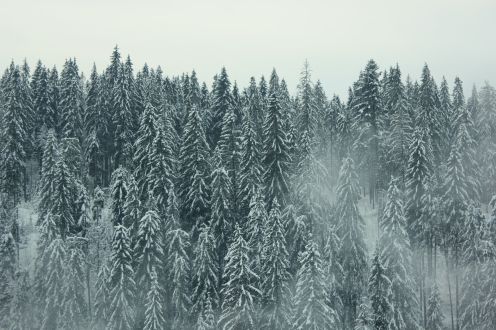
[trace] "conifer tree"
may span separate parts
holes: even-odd
[[[364,221],[358,210],[358,201],[360,197],[358,182],[358,177],[354,168],[354,163],[352,159],[346,157],[343,162],[340,172],[338,184],[335,210],[335,214],[337,222],[337,234],[341,239],[342,243],[339,255],[339,260],[344,272],[343,285],[341,295],[345,310],[345,323],[350,326],[354,321],[356,317],[356,312],[361,294],[364,289],[366,284],[367,262],[367,257],[366,246],[364,240]]]
[[[287,144],[287,138],[284,129],[284,125],[282,119],[282,109],[279,101],[279,97],[277,91],[272,91],[269,97],[268,107],[263,126],[263,135],[264,139],[263,146],[263,150],[264,156],[263,160],[264,170],[264,180],[266,192],[267,208],[271,210],[273,201],[276,197],[280,204],[284,207],[289,183],[288,174],[290,159]]]
[[[194,253],[192,285],[192,311],[195,316],[204,317],[203,314],[208,302],[210,308],[219,307],[220,300],[219,293],[220,280],[218,275],[220,275],[215,237],[211,228],[207,225],[203,225],[200,230]],[[207,322],[206,319],[201,322]]]
[[[112,201],[112,217],[111,221],[114,226],[120,225],[124,225],[123,219],[125,215],[124,208],[128,191],[128,183],[129,173],[124,167],[120,166],[118,169],[113,172],[112,177],[111,193]]]
[[[263,193],[260,187],[255,193],[250,202],[250,209],[247,220],[246,225],[247,242],[250,248],[250,255],[251,265],[255,273],[261,273],[262,269],[262,262],[264,243],[268,222],[268,216],[265,205]]]
[[[253,119],[253,114],[252,116],[247,108],[243,113],[243,129],[241,146],[239,184],[239,198],[240,216],[247,216],[250,210],[250,201],[262,183],[261,176],[262,175],[260,141],[256,131],[256,124]]]
[[[441,299],[438,287],[435,284],[432,290],[431,289],[431,294],[428,301],[427,316],[427,324],[426,329],[431,330],[440,330],[444,328],[443,323],[444,317],[441,310]]]
[[[166,289],[171,299],[169,309],[170,318],[172,319],[173,328],[180,329],[188,327],[188,315],[191,303],[190,292],[191,282],[189,251],[190,247],[190,235],[180,227],[178,209],[175,193],[171,190],[168,203],[168,229],[165,241],[167,242],[165,250],[167,258],[166,261],[166,275],[168,286]]]
[[[149,290],[147,294],[144,326],[143,330],[158,330],[166,328],[167,324],[165,320],[164,310],[165,306],[163,299],[164,294],[162,289],[157,278],[157,273],[152,269],[151,276],[151,285]]]
[[[416,295],[414,279],[411,277],[413,272],[412,255],[408,235],[406,229],[406,220],[404,216],[403,205],[401,193],[398,187],[398,179],[393,179],[388,189],[387,200],[380,223],[382,229],[382,233],[380,239],[384,247],[383,255],[388,277],[391,282],[391,298],[390,302],[392,310],[392,317],[389,326],[390,329],[417,329],[419,326],[418,321],[419,311],[419,307]]]
[[[372,322],[374,326],[374,329],[383,330],[389,329],[392,317],[393,308],[390,301],[391,295],[391,282],[387,275],[386,270],[383,264],[382,257],[379,248],[376,248],[372,262],[370,275],[368,284],[372,310]]]
[[[61,320],[60,324],[61,328],[70,329],[79,329],[84,328],[87,324],[88,309],[86,297],[86,272],[85,268],[86,258],[81,245],[87,243],[76,238],[71,238],[67,259],[67,265],[64,276],[64,290],[62,304]]]
[[[322,260],[316,243],[310,234],[307,240],[304,252],[300,253],[300,268],[297,274],[296,294],[294,299],[295,309],[293,313],[292,329],[329,329],[336,326],[336,318],[335,311],[331,310],[326,301],[324,272],[322,266]]]
[[[29,136],[25,129],[28,128],[28,118],[24,106],[21,74],[18,67],[14,67],[12,62],[7,80],[6,86],[3,90],[3,114],[1,132],[2,145],[1,150],[2,155],[0,166],[0,172],[3,192],[7,194],[11,202],[12,208],[19,202],[24,183],[26,179],[26,171],[25,164],[27,153],[26,149],[29,145]]]
[[[181,143],[180,158],[180,171],[181,183],[179,188],[179,192],[182,203],[181,207],[183,218],[185,221],[184,228],[191,230],[197,223],[201,223],[205,221],[209,207],[209,191],[208,186],[209,182],[210,168],[208,162],[210,150],[206,141],[204,129],[198,108],[193,106],[188,115]]]
[[[83,93],[81,81],[75,59],[70,59],[65,62],[61,75],[60,90],[60,112],[61,116],[60,129],[64,137],[77,138],[79,139],[83,136],[81,131],[82,125]]]
[[[220,138],[222,127],[223,118],[231,105],[231,97],[230,88],[231,84],[228,77],[225,67],[223,67],[220,74],[217,78],[215,85],[215,87],[212,92],[213,95],[211,111],[212,113],[212,120],[210,124],[208,138],[209,136],[209,142],[212,149],[216,146]]]
[[[134,305],[135,301],[136,289],[134,278],[134,273],[131,262],[132,262],[130,243],[128,235],[128,231],[122,224],[117,224],[114,229],[114,235],[112,239],[112,248],[111,265],[108,285],[109,287],[109,300],[107,324],[107,329],[132,329],[134,325],[135,313]]]
[[[110,293],[109,283],[110,277],[110,272],[106,262],[101,265],[97,275],[95,284],[94,311],[94,316],[92,319],[92,325],[97,328],[103,328],[107,319],[109,315]]]
[[[225,267],[221,295],[222,293],[222,312],[217,325],[222,329],[256,329],[256,314],[254,302],[260,295],[260,291],[256,286],[258,279],[258,275],[254,273],[250,266],[249,259],[249,253],[250,249],[244,237],[243,231],[240,225],[236,224],[233,238],[225,259]]]
[[[264,241],[264,245],[261,271],[260,275],[261,279],[262,303],[263,309],[262,316],[261,327],[265,329],[286,329],[290,324],[291,318],[288,297],[290,296],[289,283],[290,275],[288,271],[289,267],[289,256],[287,251],[283,225],[278,203],[275,199],[268,221],[269,227],[265,232],[266,238]]]
[[[149,202],[149,208],[140,221],[133,253],[133,260],[135,272],[137,294],[137,298],[143,303],[146,299],[146,295],[150,293],[151,287],[153,284],[153,272],[163,274],[163,265],[164,255],[162,247],[163,245],[161,227],[162,222],[157,211],[153,205],[153,200]],[[140,309],[140,303],[137,309],[136,322],[140,325],[144,321],[145,311]]]
[[[41,324],[41,329],[57,329],[63,320],[61,318],[60,307],[63,302],[64,278],[66,251],[66,244],[60,237],[53,240],[45,251],[43,258],[47,266],[44,279],[46,290],[46,295]]]

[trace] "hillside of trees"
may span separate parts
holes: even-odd
[[[106,68],[83,76],[75,59],[67,59],[60,71],[38,62],[34,68],[12,62],[0,79],[0,329],[98,329],[297,330],[496,329],[496,91],[488,82],[465,93],[461,79],[436,81],[425,64],[418,81],[402,76],[399,65],[381,69],[370,59],[345,97],[326,95],[320,81],[312,79],[309,64],[304,63],[296,93],[290,94],[286,82],[274,71],[266,78],[246,77],[246,88],[231,80],[225,67],[208,83],[201,83],[194,71],[173,77],[159,67],[135,69],[129,56],[124,59],[116,46]],[[366,225],[359,202],[376,211],[377,239],[372,250],[366,242]],[[35,217],[32,226],[20,215],[20,205],[32,207]],[[19,261],[30,244],[36,246],[30,265]]]

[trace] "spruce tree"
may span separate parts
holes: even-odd
[[[284,130],[284,125],[282,119],[282,109],[279,101],[279,97],[277,91],[272,91],[269,97],[268,107],[263,126],[263,136],[264,140],[263,145],[264,185],[265,183],[267,206],[269,211],[272,207],[273,199],[277,199],[282,206],[284,206],[289,188],[289,167],[290,159],[288,151],[286,134]]]
[[[182,203],[181,207],[183,218],[185,221],[184,228],[190,230],[198,223],[204,222],[208,213],[209,207],[209,191],[208,186],[209,182],[210,168],[208,162],[210,150],[205,138],[205,133],[201,118],[197,107],[193,106],[188,115],[181,143],[180,156],[180,176],[181,180],[179,189],[179,193]]]
[[[110,293],[109,283],[110,277],[110,272],[106,262],[104,262],[101,266],[96,277],[95,285],[94,310],[94,315],[92,319],[92,325],[96,328],[103,328],[107,319],[109,315]]]
[[[293,314],[292,329],[329,329],[336,326],[336,317],[335,313],[326,302],[326,288],[321,256],[317,245],[310,234],[307,240],[304,252],[300,253],[300,268],[297,274],[296,292],[294,300],[295,307]]]
[[[220,281],[219,274],[220,276],[217,252],[217,248],[215,238],[211,228],[207,225],[203,225],[200,229],[198,240],[194,252],[192,287],[192,312],[199,319],[205,316],[203,314],[208,302],[210,308],[215,308],[219,307],[220,301],[219,291]],[[207,322],[205,319],[203,322]]]
[[[440,330],[444,328],[443,323],[444,317],[441,310],[441,299],[438,287],[435,284],[431,291],[431,294],[428,301],[427,314],[427,324],[426,329],[431,330]]]
[[[354,163],[352,159],[346,157],[343,162],[340,172],[337,190],[335,213],[337,224],[337,233],[340,238],[342,243],[339,254],[339,260],[344,272],[343,285],[341,295],[345,310],[345,323],[350,326],[355,320],[360,297],[366,285],[367,263],[367,256],[366,247],[364,239],[364,221],[358,209],[358,201],[360,197],[358,181],[358,177],[354,168]]]
[[[81,131],[82,125],[83,94],[81,81],[75,59],[70,59],[65,62],[61,75],[60,87],[60,120],[61,118],[60,129],[64,137],[77,138],[79,139],[83,136]]]
[[[112,214],[111,221],[114,226],[124,225],[123,219],[125,215],[124,208],[128,191],[128,185],[129,173],[124,167],[120,166],[119,168],[112,173],[111,195],[112,199],[112,207],[111,205]]]
[[[230,88],[231,84],[228,77],[225,67],[223,67],[220,74],[217,78],[215,85],[215,87],[212,92],[213,95],[212,100],[212,105],[211,109],[212,115],[212,119],[210,124],[208,136],[210,145],[213,149],[217,144],[220,138],[221,133],[223,124],[222,123],[225,115],[231,105],[231,97]]]
[[[41,329],[57,329],[62,322],[61,316],[60,307],[64,301],[63,297],[64,285],[65,260],[67,251],[65,242],[60,237],[53,240],[45,251],[43,258],[47,266],[44,279],[46,291],[46,295],[41,324]]]
[[[157,274],[154,269],[152,269],[151,276],[151,285],[146,297],[145,312],[144,330],[158,330],[166,328],[167,323],[165,319],[164,310],[165,306],[163,298],[164,298],[164,294],[162,289],[157,278]]]
[[[404,214],[402,198],[397,179],[393,179],[389,187],[387,195],[387,199],[380,222],[382,232],[380,240],[384,247],[383,255],[388,277],[391,282],[391,298],[390,302],[392,310],[392,317],[389,326],[390,329],[415,329],[419,328],[418,320],[419,314],[419,305],[417,299],[414,280],[412,277],[413,270],[412,257],[408,235],[406,228],[406,221]]]
[[[372,262],[368,286],[372,310],[372,324],[374,325],[374,329],[381,330],[389,329],[392,317],[393,306],[391,306],[391,282],[387,275],[387,271],[383,264],[381,252],[379,248],[377,247],[374,254]]]
[[[288,298],[290,297],[289,283],[290,277],[289,270],[289,256],[286,247],[286,243],[283,223],[277,200],[275,200],[268,220],[269,228],[266,227],[262,263],[260,275],[262,282],[261,288],[262,294],[262,315],[261,328],[268,329],[286,329],[290,324],[291,318]]]
[[[109,287],[109,300],[107,324],[107,329],[130,329],[134,328],[136,287],[134,279],[134,273],[131,262],[132,262],[130,243],[128,235],[128,231],[123,225],[119,224],[114,227],[114,235],[112,239],[112,248],[111,265],[108,285]]]
[[[258,275],[254,273],[250,266],[249,257],[250,248],[244,238],[244,234],[240,225],[236,224],[233,238],[225,259],[225,266],[222,289],[222,312],[217,325],[222,329],[256,329],[256,314],[254,302],[260,295],[260,291],[256,286],[258,279]]]
[[[188,327],[188,314],[190,310],[191,301],[190,290],[191,286],[190,261],[189,257],[190,241],[190,235],[181,228],[179,221],[178,207],[174,191],[170,191],[168,205],[168,228],[165,239],[166,243],[165,250],[167,258],[166,261],[166,267],[167,291],[170,298],[169,315],[174,328],[179,329]]]

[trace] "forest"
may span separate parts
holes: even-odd
[[[94,67],[87,77],[80,71],[76,58],[68,58],[59,71],[38,61],[31,71],[27,62],[8,65],[0,80],[0,329],[98,329],[297,330],[496,329],[496,90],[487,82],[465,89],[461,79],[435,81],[427,64],[419,63],[419,80],[403,76],[398,65],[380,69],[374,59],[365,64],[345,96],[327,95],[321,82],[314,79],[308,62],[304,62],[294,94],[274,69],[268,77],[247,77],[243,87],[230,79],[225,67],[209,82],[201,82],[194,71],[176,76],[145,64],[140,70],[116,46],[104,71]]]

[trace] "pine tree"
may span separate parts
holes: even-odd
[[[169,307],[173,328],[178,329],[187,328],[188,322],[187,316],[189,312],[191,303],[190,292],[190,261],[188,252],[190,248],[190,235],[180,227],[176,198],[172,189],[169,195],[168,210],[168,229],[165,241],[167,242],[165,250],[167,258],[166,261],[166,275],[168,286],[166,289],[171,299]]]
[[[209,200],[208,177],[210,174],[210,168],[208,161],[210,152],[205,137],[204,127],[198,110],[194,105],[188,115],[182,139],[179,159],[181,160],[180,167],[181,178],[180,191],[180,195],[183,205],[181,206],[183,218],[186,222],[184,227],[190,231],[197,223],[205,222],[209,207]]]
[[[26,271],[20,271],[16,276],[16,280],[11,302],[10,305],[10,313],[9,317],[10,325],[10,329],[15,330],[20,330],[27,329],[33,324],[33,320],[30,308],[31,304],[31,296],[29,273]]]
[[[59,134],[58,129],[60,126],[59,101],[60,103],[60,84],[58,74],[58,72],[55,67],[50,70],[50,74],[48,79],[48,83],[49,105],[48,112],[45,119],[45,121],[48,130],[52,129],[56,130]]]
[[[145,315],[144,330],[157,330],[166,328],[167,324],[165,320],[164,309],[165,307],[163,299],[164,294],[162,289],[157,278],[157,273],[152,268],[151,277],[151,285],[149,290],[147,294]]]
[[[435,284],[431,291],[431,294],[428,301],[427,314],[427,325],[426,329],[431,330],[440,330],[444,328],[443,323],[444,317],[441,310],[441,299],[438,287]]]
[[[112,241],[112,250],[110,274],[108,286],[109,286],[109,300],[107,324],[107,329],[132,329],[134,325],[135,312],[134,308],[136,288],[134,277],[134,272],[131,263],[132,260],[131,255],[130,241],[128,235],[128,231],[123,225],[119,224],[114,227],[114,235]]]
[[[149,201],[150,206],[148,210],[140,220],[135,244],[133,254],[133,261],[135,265],[135,279],[138,299],[142,302],[146,300],[146,296],[150,291],[153,284],[153,280],[152,276],[154,272],[163,274],[163,265],[164,255],[162,247],[163,246],[162,235],[160,226],[162,222],[156,210],[153,205],[153,201]],[[143,317],[145,313],[139,307],[142,304],[139,304],[137,309],[136,321],[141,327],[141,323],[144,319]]]
[[[92,325],[96,328],[103,328],[107,319],[109,315],[110,291],[109,284],[110,276],[110,272],[106,262],[101,265],[97,275],[95,284],[94,311],[94,316],[92,319]]]
[[[398,179],[393,179],[388,190],[387,199],[380,222],[382,232],[380,240],[384,247],[383,255],[388,277],[391,282],[391,299],[392,317],[389,326],[390,329],[415,329],[419,328],[418,320],[419,312],[419,307],[416,295],[414,279],[411,277],[413,272],[412,255],[408,235],[406,229],[406,220],[404,216],[403,205],[401,193],[398,187]]]
[[[112,216],[111,220],[114,226],[124,225],[123,219],[125,215],[124,208],[128,191],[128,184],[129,172],[121,166],[113,172],[112,177],[111,191],[112,203]]]
[[[233,107],[229,107],[223,119],[221,136],[218,142],[217,148],[220,152],[221,162],[227,172],[230,182],[231,189],[229,198],[234,216],[237,216],[239,212],[239,200],[238,202],[240,188],[239,183],[240,151],[240,135],[236,121],[236,116]]]
[[[240,182],[239,187],[240,187],[239,194],[240,216],[247,216],[250,209],[250,203],[251,199],[261,184],[262,169],[261,164],[261,155],[259,135],[257,134],[255,121],[253,119],[253,115],[250,115],[249,109],[245,109],[243,113],[243,129],[241,145],[240,168],[239,178]]]
[[[217,78],[215,85],[215,87],[212,92],[213,96],[211,111],[212,113],[212,120],[210,124],[209,131],[209,142],[212,149],[216,146],[220,138],[222,127],[223,118],[231,105],[231,97],[230,88],[231,84],[228,77],[225,67],[223,67],[220,74]]]
[[[28,128],[28,118],[24,106],[21,74],[18,67],[14,67],[12,62],[6,83],[7,85],[3,90],[3,114],[1,132],[2,145],[1,150],[2,155],[0,166],[0,172],[3,192],[9,197],[13,207],[19,202],[26,174],[25,162],[27,159],[27,150],[29,139],[28,133],[24,130]]]
[[[159,116],[156,108],[148,101],[141,116],[138,132],[136,134],[136,139],[134,148],[135,152],[133,159],[135,167],[134,174],[137,180],[138,187],[141,200],[145,201],[148,196],[149,189],[151,189],[149,177],[151,168],[154,164],[152,161],[152,154],[155,158],[159,156],[156,152],[152,152],[152,147],[157,134],[157,129],[160,129],[158,124],[159,120]],[[160,139],[158,143],[163,142]]]
[[[290,324],[291,318],[288,298],[290,295],[289,283],[290,275],[288,271],[289,267],[289,256],[286,247],[286,242],[284,234],[284,227],[282,221],[278,203],[275,199],[273,205],[268,221],[270,227],[266,229],[265,235],[262,264],[260,276],[262,280],[261,290],[263,294],[262,295],[263,316],[261,328],[268,329],[286,329]]]
[[[233,229],[235,219],[233,215],[231,195],[232,188],[227,171],[221,165],[219,157],[217,157],[217,167],[212,174],[211,189],[212,193],[211,212],[211,227],[217,243],[217,253],[219,260],[219,270],[221,274],[224,266],[223,260],[228,248],[228,241],[231,236]]]
[[[264,170],[264,181],[266,190],[267,208],[271,210],[273,200],[277,199],[284,207],[289,183],[288,174],[290,159],[287,144],[287,138],[284,129],[284,125],[282,119],[282,109],[280,105],[278,93],[274,90],[269,97],[269,101],[263,127],[263,135],[264,139],[263,146],[264,160],[263,158]]]
[[[60,324],[61,328],[70,329],[83,329],[87,324],[88,308],[86,298],[86,272],[85,268],[86,258],[81,245],[87,243],[77,238],[71,238],[67,259],[67,267],[64,276],[64,290],[62,304],[62,308]]]
[[[324,272],[322,266],[322,260],[316,243],[310,234],[307,240],[304,252],[300,253],[300,262],[301,266],[297,274],[296,294],[294,299],[295,309],[293,312],[294,317],[292,324],[292,329],[311,329],[315,330],[322,329],[329,329],[336,326],[336,318],[335,311],[331,310],[326,301]]]
[[[204,309],[210,303],[210,308],[219,307],[220,299],[218,289],[220,285],[218,260],[216,248],[216,242],[211,227],[204,225],[200,228],[200,232],[194,253],[192,285],[192,313],[199,318],[203,317]]]
[[[213,311],[211,302],[209,297],[207,297],[207,300],[204,307],[203,306],[202,312],[198,318],[196,325],[196,330],[212,330],[216,329],[216,325],[214,311]]]
[[[47,266],[44,279],[46,291],[46,296],[41,325],[41,329],[57,329],[62,320],[61,318],[60,307],[64,301],[63,297],[64,283],[64,278],[66,251],[66,244],[60,237],[53,240],[45,251],[43,258],[44,262]]]
[[[77,138],[79,139],[83,136],[81,131],[82,125],[83,93],[81,81],[75,59],[70,59],[65,62],[63,70],[61,74],[60,91],[60,112],[61,116],[60,129],[64,137]]]
[[[221,293],[223,301],[221,306],[222,312],[218,324],[221,329],[256,329],[256,316],[254,302],[260,295],[259,289],[255,286],[258,280],[258,275],[253,272],[250,266],[249,257],[250,248],[244,237],[243,231],[240,225],[236,224],[233,238],[225,259],[225,266],[222,289]]]
[[[390,323],[391,323],[393,307],[391,305],[391,282],[387,275],[386,269],[383,264],[382,256],[378,247],[377,247],[372,261],[371,272],[368,285],[372,309],[372,321],[374,328],[379,330],[384,329],[389,329]]]
[[[265,205],[263,193],[260,187],[255,193],[250,202],[250,208],[246,224],[247,242],[250,248],[250,255],[251,265],[255,273],[262,273],[262,260],[264,245],[264,241],[266,233],[268,221],[268,216]]]
[[[352,159],[346,157],[343,162],[340,172],[338,184],[335,210],[335,214],[337,221],[337,233],[340,238],[342,243],[339,255],[339,261],[344,271],[343,287],[341,294],[345,310],[345,323],[350,326],[356,317],[356,312],[361,294],[364,289],[366,284],[367,262],[367,256],[366,247],[364,239],[364,221],[358,210],[358,201],[360,197],[358,181],[358,177],[354,168],[354,163]]]

